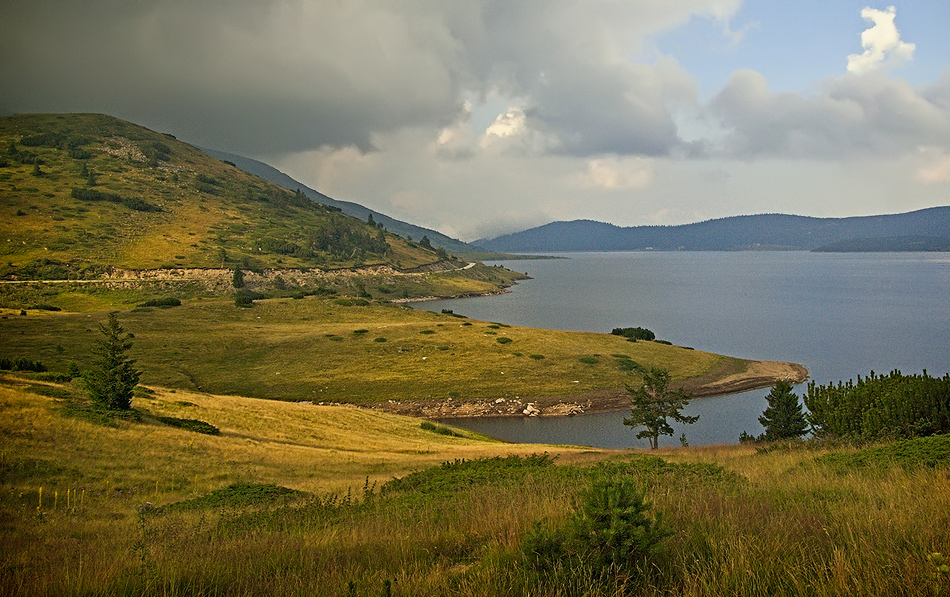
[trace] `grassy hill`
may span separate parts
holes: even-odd
[[[57,274],[75,278],[111,267],[133,269],[243,267],[248,269],[334,267],[386,264],[405,270],[445,260],[445,256],[355,219],[236,168],[172,137],[108,116],[93,114],[65,115],[19,115],[0,118],[0,220],[2,227],[0,253],[6,278],[42,277]]]
[[[418,420],[343,407],[291,404],[157,388],[134,399],[139,418],[108,419],[85,410],[76,387],[23,377],[0,376],[0,593],[7,595],[227,595],[428,596],[789,595],[816,596],[944,595],[950,586],[946,555],[950,552],[950,444],[944,436],[866,447],[836,445],[734,446],[659,450],[651,454],[501,443],[458,430],[420,425]],[[640,488],[669,533],[643,571],[619,570],[598,575],[565,564],[538,570],[525,555],[526,540],[540,528],[561,529],[593,482],[603,478],[624,479]],[[161,423],[161,417],[202,420],[218,427],[220,435],[205,435]]]
[[[173,308],[136,308],[118,314],[122,325],[135,335],[133,355],[143,373],[142,384],[280,400],[376,404],[390,401],[489,402],[499,399],[582,396],[623,388],[625,383],[634,383],[642,366],[668,369],[677,383],[692,384],[696,390],[730,376],[743,376],[753,362],[652,342],[631,342],[614,335],[514,327],[408,308],[404,306],[343,299],[308,297],[256,301],[251,308],[237,308],[231,300],[215,299],[192,300]],[[37,359],[54,371],[67,371],[72,361],[84,368],[105,314],[74,313],[27,310],[25,316],[8,309],[0,320],[0,337],[5,338],[0,357]],[[758,386],[769,385],[790,371],[778,370],[772,378],[758,379]]]

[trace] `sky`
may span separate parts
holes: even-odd
[[[781,213],[826,217],[898,213],[950,203],[950,1],[750,0],[273,0],[0,0],[0,112],[101,112],[129,120],[196,145],[260,159],[321,192],[470,242],[559,220],[592,219],[624,226],[687,223],[742,214]]]

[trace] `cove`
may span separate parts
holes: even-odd
[[[656,252],[555,254],[561,259],[492,262],[531,275],[504,295],[424,302],[416,306],[433,311],[448,309],[474,319],[553,329],[606,332],[615,327],[643,326],[675,344],[745,358],[796,362],[805,366],[817,383],[828,383],[886,371],[946,373],[950,363],[950,253],[832,253],[750,252]],[[567,417],[458,419],[445,421],[510,441],[587,445],[610,448],[647,447],[622,421],[626,413],[618,411]],[[700,414],[700,421],[661,439],[661,445],[678,445],[683,432],[690,446],[737,442],[741,431],[757,434],[762,430],[757,420],[765,406],[766,389],[734,395],[693,400],[686,414]],[[801,396],[803,384],[795,389]]]

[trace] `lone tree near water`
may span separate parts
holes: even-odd
[[[765,429],[765,433],[759,436],[759,440],[769,441],[798,438],[808,432],[809,427],[797,395],[792,392],[792,384],[787,381],[779,381],[772,388],[767,397],[768,406],[758,419]]]
[[[663,435],[672,435],[674,431],[667,419],[684,424],[692,424],[698,420],[699,416],[688,416],[681,413],[682,408],[688,405],[691,395],[681,388],[669,389],[671,376],[667,370],[652,368],[644,373],[642,386],[634,389],[627,385],[627,389],[631,396],[632,404],[630,417],[624,419],[624,425],[646,428],[637,434],[636,438],[649,438],[651,449],[658,449],[658,436]]]
[[[133,391],[139,380],[139,373],[134,367],[135,361],[126,357],[131,345],[132,334],[127,334],[119,323],[115,313],[109,313],[107,323],[98,325],[103,337],[97,340],[93,351],[96,357],[91,368],[84,375],[84,384],[92,400],[110,409],[119,410],[130,410]]]

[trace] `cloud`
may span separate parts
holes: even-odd
[[[652,161],[648,159],[637,157],[622,159],[616,156],[592,159],[587,161],[587,168],[583,175],[576,178],[581,188],[591,188],[603,190],[624,190],[644,188],[653,181]]]
[[[668,58],[651,65],[630,63],[648,35],[684,23],[695,13],[726,20],[738,9],[741,0],[685,0],[663,4],[649,0],[527,3],[493,0],[440,3],[417,0],[330,2],[315,0],[256,1],[180,0],[48,0],[8,3],[0,24],[0,53],[13,59],[0,62],[0,103],[15,111],[101,111],[127,118],[201,144],[256,156],[347,146],[373,151],[373,136],[411,127],[441,132],[464,116],[464,99],[496,95],[523,108],[527,128],[545,140],[538,150],[585,156],[606,153],[662,155],[679,144],[669,104],[696,101],[693,79]]]
[[[826,80],[817,94],[809,96],[789,92],[773,93],[762,75],[753,71],[738,71],[732,75],[725,86],[710,102],[709,111],[727,131],[714,152],[723,155],[750,159],[755,157],[832,158],[863,156],[895,156],[916,151],[921,145],[950,149],[950,73],[934,85],[915,88],[902,79],[890,79],[879,73],[858,77],[847,75]]]
[[[861,54],[852,54],[847,57],[847,70],[852,73],[861,74],[876,70],[887,64],[899,64],[911,59],[916,48],[915,44],[903,42],[895,24],[896,10],[893,5],[884,10],[879,10],[867,7],[860,12],[862,17],[874,25],[861,33],[861,44],[865,51]]]
[[[924,150],[925,156],[926,164],[918,167],[916,174],[917,180],[927,184],[946,183],[950,182],[950,152],[937,152],[930,150]]]

